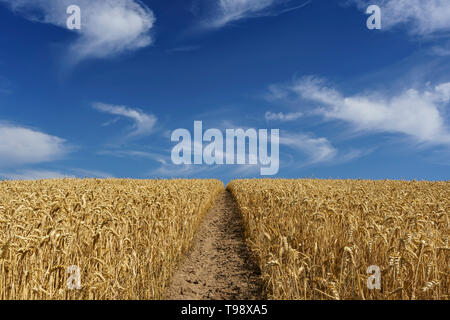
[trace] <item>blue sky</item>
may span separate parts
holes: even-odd
[[[235,178],[260,177],[258,167],[248,165],[212,166],[205,165],[175,166],[171,161],[171,132],[179,127],[193,131],[194,120],[202,120],[204,128],[237,128],[280,129],[280,169],[276,177],[289,178],[316,177],[321,178],[405,179],[450,180],[450,18],[450,2],[442,0],[418,1],[304,0],[148,0],[0,0],[0,179],[18,179],[68,177],[189,178],[217,178],[227,181]],[[73,3],[81,7],[82,27],[79,31],[67,30],[65,9]],[[379,4],[382,14],[382,30],[369,30],[366,26],[368,4]]]

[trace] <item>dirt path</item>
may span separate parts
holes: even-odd
[[[215,205],[206,215],[197,233],[192,249],[181,263],[179,270],[175,272],[167,297],[171,300],[182,300],[186,299],[199,300],[227,300],[234,299],[239,300],[246,299],[250,300],[261,299],[262,285],[259,271],[251,258],[245,243],[242,219],[232,196],[227,190],[218,195]]]

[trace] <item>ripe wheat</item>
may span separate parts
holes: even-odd
[[[237,201],[244,218],[247,239],[261,269],[267,295],[273,299],[449,299],[449,268],[450,256],[448,238],[449,232],[450,182],[322,180],[236,180],[227,185]],[[381,290],[369,290],[367,268],[375,264],[381,268]]]
[[[216,180],[118,180],[63,179],[53,180],[0,182],[0,299],[161,299],[180,258],[190,246],[195,232],[204,214],[213,204],[215,196],[223,189],[223,184]],[[81,290],[67,290],[67,268],[72,265],[79,266],[81,273]]]

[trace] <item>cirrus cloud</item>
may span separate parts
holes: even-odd
[[[268,121],[282,121],[280,122],[292,121],[296,120],[302,117],[303,115],[303,113],[301,112],[285,113],[282,112],[276,113],[268,111],[265,115],[265,119]]]
[[[440,145],[450,145],[450,130],[446,118],[446,108],[450,101],[450,82],[429,86],[420,90],[411,88],[391,94],[381,92],[369,91],[353,95],[346,95],[326,83],[324,79],[312,77],[305,77],[284,88],[287,92],[293,93],[300,98],[315,102],[319,105],[315,112],[330,120],[337,120],[349,123],[356,131],[395,133],[406,135],[414,141],[420,143]]]
[[[338,152],[332,145],[328,139],[323,137],[318,138],[312,137],[308,134],[284,133],[280,138],[280,144],[285,145],[291,148],[296,149],[301,151],[308,156],[309,160],[308,160],[307,164],[312,164],[326,162],[334,159]]]
[[[450,32],[450,1],[446,0],[380,0],[376,1],[370,0],[350,0],[350,2],[356,3],[364,11],[369,5],[374,4],[379,5],[382,11],[382,24],[383,28],[389,29],[399,25],[404,25],[408,26],[409,32],[414,35],[427,36],[435,33]]]
[[[148,114],[139,109],[135,109],[125,106],[121,106],[102,103],[94,103],[92,107],[98,111],[124,117],[132,120],[133,124],[132,131],[128,134],[128,138],[148,135],[152,133],[155,126],[157,122],[157,119],[154,115]]]
[[[207,27],[212,28],[220,28],[232,22],[244,19],[256,17],[277,15],[301,8],[310,3],[313,0],[303,1],[300,5],[298,1],[294,2],[293,0],[215,0],[212,3],[212,8],[209,13],[209,18],[206,22]],[[291,3],[295,4],[289,8],[288,5]]]
[[[139,49],[150,45],[153,40],[150,32],[155,22],[155,17],[152,11],[139,1],[133,0],[0,0],[8,5],[15,12],[23,15],[28,19],[39,22],[52,24],[66,29],[66,21],[68,17],[66,10],[69,5],[78,5],[81,9],[81,30],[75,30],[79,36],[70,47],[70,53],[74,63],[87,58],[104,58]]]
[[[5,179],[12,180],[31,180],[50,179],[73,178],[113,178],[113,175],[100,171],[81,169],[74,168],[76,169],[72,169],[61,171],[56,170],[36,169],[26,169],[18,170],[10,172],[0,172],[0,177]]]

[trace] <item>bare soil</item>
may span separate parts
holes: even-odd
[[[193,246],[182,262],[179,268],[175,273],[171,284],[168,289],[167,299],[174,300],[262,300],[262,283],[259,269],[254,263],[245,242],[242,218],[239,212],[234,199],[229,191],[223,191],[217,198],[214,206],[206,215],[197,233]]]

